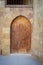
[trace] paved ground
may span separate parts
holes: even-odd
[[[30,55],[26,55],[20,54],[22,55],[18,54],[19,55],[16,54],[14,55],[4,56],[0,56],[0,65],[43,65],[43,64],[42,64],[37,60]]]

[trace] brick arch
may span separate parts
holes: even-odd
[[[11,23],[10,32],[10,53],[17,53],[15,52],[20,53],[18,52],[23,53],[21,52],[26,53],[24,52],[28,53],[31,49],[31,27],[32,27],[30,22],[25,16],[19,15],[21,16],[17,16]]]

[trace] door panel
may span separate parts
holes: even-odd
[[[15,52],[20,53],[28,53],[30,51],[31,47],[31,23],[30,22],[26,17],[22,16],[20,16],[16,17],[12,22],[11,25],[11,29],[10,34],[11,32],[10,36],[11,36],[10,42],[11,40],[10,48],[10,52],[13,53],[17,53]]]

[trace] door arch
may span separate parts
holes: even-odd
[[[23,53],[21,52],[26,53],[24,52],[28,53],[31,49],[31,24],[29,20],[24,16],[20,15],[21,16],[17,16],[11,23],[10,32],[10,53],[17,53],[15,52],[20,53],[18,52]]]

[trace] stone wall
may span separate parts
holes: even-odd
[[[39,56],[43,57],[43,0],[38,1],[40,0],[33,0],[33,9],[31,8],[13,8],[5,7],[7,8],[3,7],[0,7],[0,54],[1,54],[5,55],[10,54],[10,25],[12,21],[15,17],[19,15],[23,15],[27,17],[30,21],[32,25],[32,38],[31,45],[32,43],[31,47],[32,53]]]
[[[0,0],[0,7],[5,7],[5,0]]]
[[[33,13],[32,8],[8,8],[0,7],[0,52],[3,56],[4,55],[10,54],[10,26],[13,19],[17,16],[22,15],[28,18],[31,22],[32,24],[33,22]]]
[[[34,2],[33,6],[34,16],[34,24],[33,28],[32,41],[32,49],[34,53],[35,54],[39,56],[43,57],[43,0],[32,0],[34,1],[33,4]]]

